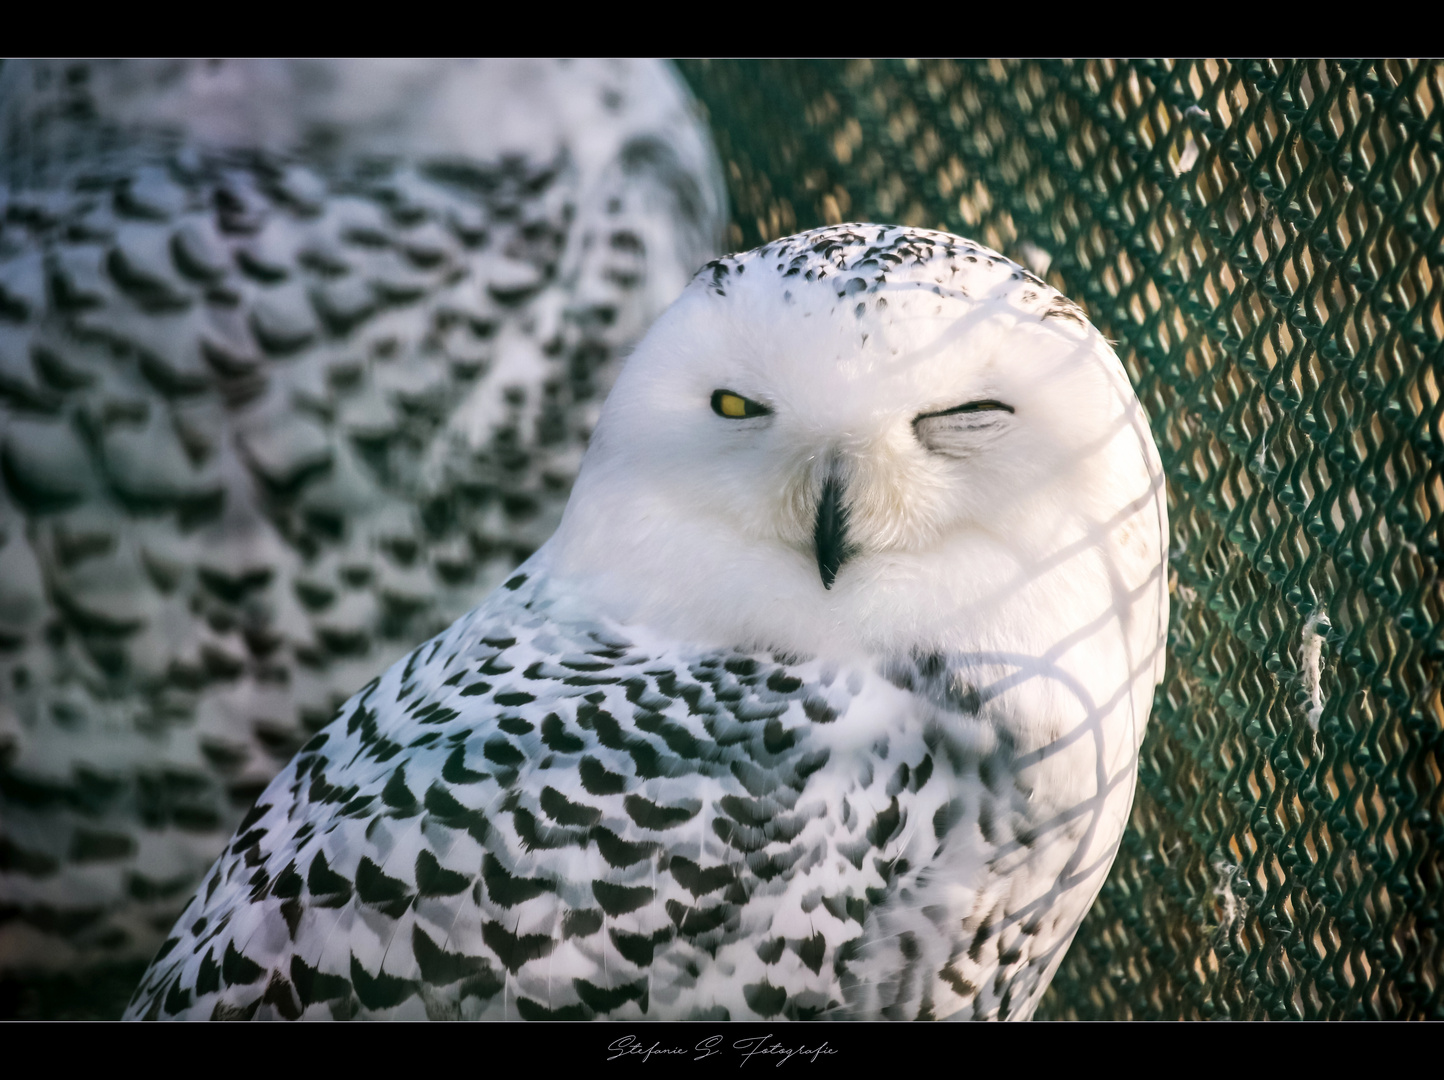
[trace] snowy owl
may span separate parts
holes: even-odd
[[[726,201],[706,134],[676,73],[654,61],[140,61],[6,61],[0,80],[0,981],[31,990],[53,974],[122,969],[118,999],[97,1011],[117,1016],[141,970],[255,798],[356,687],[472,607],[554,532],[590,432],[623,354],[718,250]]]
[[[818,229],[708,264],[642,340],[609,396],[557,533],[484,603],[362,688],[264,792],[161,949],[128,1008],[130,1017],[729,1018],[1026,1018],[1032,1013],[1111,865],[1133,798],[1137,752],[1164,660],[1167,618],[1165,501],[1158,453],[1120,361],[1075,305],[1003,255],[945,232],[857,223]]]

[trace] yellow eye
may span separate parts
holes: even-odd
[[[711,399],[711,407],[716,414],[725,418],[745,418],[769,415],[773,410],[757,402],[730,391],[720,389],[713,392]]]
[[[724,416],[733,417],[741,417],[746,415],[746,400],[734,394],[723,394],[720,399],[720,411]]]

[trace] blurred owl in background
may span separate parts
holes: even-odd
[[[0,70],[0,911],[0,968],[12,1012],[57,1010],[15,997],[57,972],[139,972],[257,794],[360,684],[473,605],[553,533],[620,355],[717,249],[726,200],[706,135],[677,76],[652,61],[7,62]]]

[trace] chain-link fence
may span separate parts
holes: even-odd
[[[1015,256],[1083,306],[1121,354],[1151,419],[1168,474],[1173,535],[1170,664],[1143,750],[1134,816],[1112,874],[1039,1011],[1051,1017],[1444,1017],[1440,906],[1444,891],[1444,711],[1441,707],[1440,527],[1444,495],[1444,223],[1444,64],[1437,62],[697,62],[681,65],[708,114],[733,198],[732,246],[740,248],[831,221],[890,221],[949,229]]]

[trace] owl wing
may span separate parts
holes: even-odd
[[[812,1017],[873,1010],[878,992],[865,931],[921,871],[949,821],[949,790],[927,741],[936,739],[936,708],[897,681],[790,657],[699,652],[683,655],[606,622],[558,621],[527,574],[519,574],[481,608],[397,664],[354,697],[266,790],[168,939],[129,1007],[135,1017],[386,1016],[491,1018]]]

